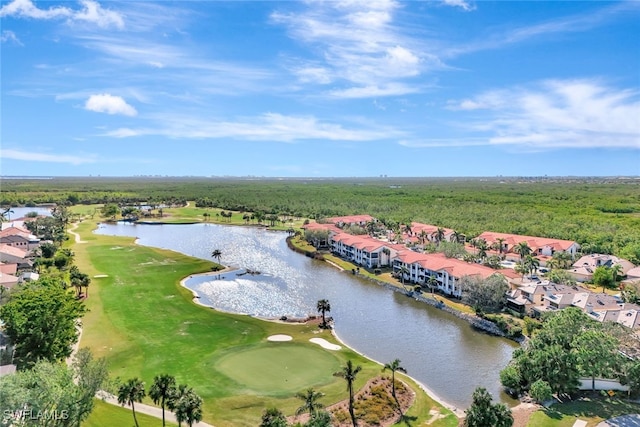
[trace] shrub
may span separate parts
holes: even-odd
[[[532,384],[529,391],[530,396],[535,400],[539,402],[542,402],[551,398],[552,396],[552,391],[550,385],[546,382],[539,379]]]

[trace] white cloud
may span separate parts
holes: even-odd
[[[230,138],[249,140],[289,142],[294,142],[303,140],[362,141],[380,140],[387,138],[398,138],[405,137],[404,133],[388,128],[372,125],[372,126],[349,129],[340,124],[320,121],[316,118],[311,116],[291,116],[274,113],[268,113],[261,116],[234,121],[216,121],[203,118],[183,117],[174,114],[155,118],[159,126],[152,128],[122,128],[105,133],[104,136],[121,138],[137,136],[158,135],[173,138],[186,138],[207,139]]]
[[[407,79],[418,76],[425,71],[442,66],[438,58],[427,53],[421,42],[409,36],[409,31],[394,25],[394,16],[401,8],[401,4],[395,1],[376,1],[372,2],[352,1],[307,2],[308,9],[300,13],[273,13],[271,16],[273,23],[285,25],[288,29],[291,37],[309,46],[316,58],[312,67],[296,66],[290,67],[302,83],[336,84],[343,87],[328,91],[329,95],[342,96],[350,93],[350,89],[364,96],[388,96],[397,94],[392,90],[363,90],[363,88],[383,88],[409,86]],[[417,89],[401,90],[401,94],[418,91]],[[301,61],[295,58],[296,64]]]
[[[501,48],[505,46],[543,37],[552,37],[556,34],[582,32],[604,25],[621,14],[637,13],[640,8],[640,2],[634,1],[622,1],[596,10],[535,23],[522,27],[514,28],[491,35],[480,40],[472,41],[465,45],[453,47],[443,50],[442,54],[447,57],[452,57],[478,51]]]
[[[636,90],[615,89],[591,80],[549,80],[527,88],[513,88],[485,93],[473,98],[457,103],[457,110],[473,110],[474,114],[483,114],[481,121],[471,121],[469,127],[476,131],[488,132],[492,135],[487,138],[488,143],[502,145],[506,144],[548,149],[563,147],[640,148],[640,93]]]
[[[69,17],[72,15],[72,11],[65,7],[59,6],[46,9],[40,9],[35,6],[31,0],[14,0],[14,1],[0,8],[0,17],[13,16],[24,18],[39,19],[53,19],[63,17]]]
[[[87,100],[85,104],[85,109],[96,112],[106,113],[111,115],[118,114],[129,116],[136,116],[137,112],[135,108],[128,104],[122,97],[109,94],[100,94],[96,95],[91,95]]]
[[[449,6],[458,7],[466,11],[470,11],[475,9],[475,6],[464,0],[441,0],[444,4]]]
[[[414,139],[400,140],[398,144],[406,147],[415,148],[426,148],[449,147],[487,146],[489,143],[486,138],[474,137],[464,138],[466,137],[458,138],[451,138],[442,138],[420,139]]]
[[[22,18],[47,20],[54,19],[65,18],[72,22],[76,21],[87,22],[98,25],[99,27],[106,28],[114,26],[118,28],[124,28],[124,21],[122,17],[119,13],[106,9],[102,8],[100,4],[92,0],[80,0],[81,9],[75,10],[66,7],[60,6],[51,7],[47,9],[40,9],[30,0],[13,0],[12,2],[5,5],[0,9],[0,17],[11,16]]]
[[[392,83],[384,86],[376,86],[352,87],[345,89],[338,89],[330,91],[331,96],[338,98],[351,99],[377,97],[396,96],[409,94],[418,92],[420,87],[407,85],[400,83]]]
[[[0,149],[0,158],[25,161],[45,162],[56,163],[66,163],[74,165],[78,165],[88,163],[92,163],[96,160],[93,155],[85,157],[69,155],[56,154],[38,153],[31,151],[27,151],[8,149]]]
[[[3,30],[1,35],[0,36],[0,42],[4,43],[7,42],[12,42],[18,45],[23,46],[22,42],[21,42],[13,31],[7,30]]]
[[[303,83],[329,84],[333,81],[332,74],[328,68],[320,66],[316,66],[308,65],[292,70],[297,75],[300,82]]]
[[[92,0],[81,0],[80,3],[84,6],[82,10],[74,12],[72,16],[73,20],[83,21],[96,24],[102,28],[107,28],[113,26],[121,29],[125,26],[123,18],[119,13],[107,9],[103,9],[100,4]]]

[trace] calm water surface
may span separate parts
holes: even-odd
[[[218,248],[222,253],[221,263],[243,269],[259,271],[259,275],[224,273],[219,276],[195,277],[188,280],[187,285],[198,292],[202,302],[224,310],[260,316],[303,316],[316,313],[315,306],[319,299],[329,299],[337,334],[349,346],[378,361],[387,362],[399,357],[411,376],[426,385],[445,401],[462,408],[470,404],[472,391],[478,386],[486,387],[495,397],[508,403],[513,403],[500,389],[499,372],[508,362],[517,345],[513,342],[476,332],[465,322],[447,313],[349,274],[340,272],[329,265],[292,252],[285,244],[286,233],[267,231],[261,228],[225,226],[208,224],[188,225],[163,225],[101,224],[96,233],[137,237],[140,244],[169,249],[208,260],[212,251]]]

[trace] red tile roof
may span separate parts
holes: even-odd
[[[390,246],[384,244],[386,243],[368,236],[362,235],[353,235],[345,233],[340,233],[332,237],[333,241],[341,242],[346,245],[351,246],[357,249],[364,250],[370,252],[377,250],[385,246]]]
[[[443,254],[439,253],[435,254],[423,254],[407,250],[398,253],[398,258],[403,262],[409,264],[418,263],[424,268],[433,271],[446,271],[451,275],[458,278],[465,276],[479,276],[486,278],[496,273],[500,272],[484,266],[470,263],[454,258],[448,258]]]
[[[12,226],[12,227],[7,228],[0,231],[0,237],[4,237],[16,235],[29,239],[31,237],[31,233],[29,230],[19,227]]]
[[[325,224],[317,223],[313,222],[315,223],[310,223],[302,226],[303,229],[308,230],[326,230],[335,233],[340,233],[344,232],[333,224]]]
[[[27,252],[21,249],[7,245],[8,244],[0,244],[0,253],[4,253],[5,254],[10,255],[21,258],[25,258],[27,254]]]
[[[366,215],[360,215],[342,216],[327,218],[326,221],[334,224],[339,223],[343,223],[348,224],[366,222],[373,221],[374,219],[372,216],[364,214]]]
[[[433,225],[426,224],[415,222],[411,222],[411,228],[413,235],[419,235],[423,231],[430,235],[437,232],[438,228],[442,228],[446,235],[450,234],[454,232],[454,230],[446,228]]]
[[[507,244],[509,249],[521,242],[527,242],[530,248],[534,250],[547,246],[557,250],[566,251],[577,242],[564,240],[548,238],[519,235],[493,232],[484,232],[477,237],[479,239],[483,239],[490,245],[497,241],[499,238],[504,239],[504,243]]]

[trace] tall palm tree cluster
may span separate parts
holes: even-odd
[[[298,416],[305,413],[309,414],[309,422],[306,426],[331,426],[331,415],[326,411],[321,411],[325,406],[320,400],[325,394],[310,388],[302,392],[297,393],[296,397],[304,402],[296,411],[294,415]],[[349,396],[348,401],[348,410],[353,427],[357,427],[357,417],[355,413],[354,398],[354,386],[358,373],[362,371],[362,366],[355,366],[351,360],[348,360],[344,366],[337,372],[333,375],[342,378],[346,381]],[[278,408],[268,408],[263,413],[260,427],[287,427],[287,422],[283,413]],[[402,410],[396,396],[395,377],[395,372],[402,372],[407,373],[406,369],[402,367],[400,359],[397,359],[384,365],[383,371],[390,370],[392,374],[392,394],[402,417]]]
[[[155,404],[160,404],[162,411],[162,422],[165,427],[165,408],[173,411],[180,427],[184,421],[190,426],[202,420],[202,401],[201,397],[197,395],[193,389],[184,384],[176,387],[176,379],[172,376],[167,374],[163,374],[155,377],[148,394]],[[146,395],[145,384],[137,377],[128,380],[118,388],[117,401],[122,405],[131,405],[134,420],[136,427],[139,425],[137,419],[135,409],[135,402],[141,402]]]

